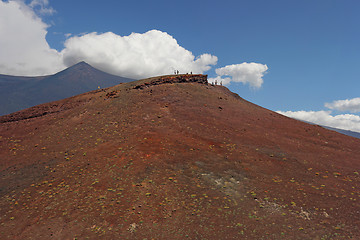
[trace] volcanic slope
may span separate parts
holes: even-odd
[[[246,101],[224,87],[208,85],[204,75],[173,75],[120,84],[114,87],[95,91],[59,101],[41,105],[10,115],[0,117],[0,175],[0,239],[225,239],[360,239],[359,197],[360,140],[285,117]]]

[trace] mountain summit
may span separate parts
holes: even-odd
[[[65,69],[65,71],[68,70],[73,70],[78,69],[76,70],[89,69],[94,69],[93,67],[84,61],[82,61],[72,66],[67,69]]]
[[[105,77],[105,79],[112,78],[118,78],[118,76],[112,75],[99,70],[93,67],[87,63],[83,61],[82,61],[52,76],[58,76],[56,77],[62,76],[65,80],[65,76],[70,78],[74,80],[75,79],[78,81],[83,79],[84,78],[79,78],[77,77],[85,76],[89,77],[93,80],[95,80],[97,76],[98,77]],[[96,79],[100,82],[97,83],[101,83],[101,79]]]
[[[248,102],[224,87],[209,85],[204,75],[174,75],[151,78],[122,84],[34,107],[12,114],[0,117],[0,169],[1,173],[0,190],[0,239],[222,239],[337,239],[348,238],[359,239],[360,140],[319,127],[288,118]]]
[[[125,78],[109,74],[101,71],[84,62],[81,62],[53,75],[37,77],[20,77],[4,75],[0,75],[0,99],[1,103],[0,110],[0,115],[3,115],[18,111],[29,107],[48,102],[62,99],[100,88],[104,88],[116,85],[120,83],[134,81],[131,79]]]

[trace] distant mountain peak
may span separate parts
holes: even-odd
[[[63,74],[75,76],[74,74],[82,73],[86,73],[91,75],[94,74],[99,74],[99,73],[108,75],[108,73],[102,71],[92,66],[86,62],[85,61],[81,61],[55,74],[54,75],[54,76],[59,75],[65,75]]]
[[[77,62],[79,63],[72,65],[75,66],[91,66],[91,65],[84,61],[80,61],[82,62]]]
[[[91,66],[91,65],[84,61],[80,61],[82,62],[79,62],[71,66],[64,70],[71,69],[86,68],[95,68]]]
[[[109,74],[93,67],[84,61],[82,61],[53,75],[38,77],[20,77],[0,75],[0,102],[2,103],[0,107],[0,115],[3,115],[18,111],[25,108],[48,102],[62,99],[97,89],[100,87],[103,88],[114,86],[120,83],[132,81],[132,79],[122,77]]]

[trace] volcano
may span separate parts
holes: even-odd
[[[126,78],[109,74],[101,71],[91,66],[85,62],[80,62],[56,74],[47,76],[31,77],[22,77],[3,75],[0,74],[0,102],[2,103],[0,107],[0,115],[4,115],[40,104],[52,101],[59,100],[87,92],[100,88],[110,87],[125,82],[133,81],[133,79]]]
[[[127,83],[36,106],[16,113],[0,117],[0,177],[0,239],[327,239],[360,238],[360,208],[359,199],[360,139],[355,138],[286,117],[246,101],[223,86],[209,85],[205,75],[171,75],[151,78]]]

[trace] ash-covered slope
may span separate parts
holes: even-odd
[[[318,239],[359,238],[359,196],[360,140],[285,117],[255,105],[244,100],[224,87],[207,85],[204,75],[180,75],[159,77],[128,83],[28,109],[15,114],[0,117],[0,159],[1,163],[0,200],[0,239],[71,239],[76,238],[107,239]]]
[[[81,62],[77,64],[53,75],[36,77],[18,77],[14,76],[0,75],[0,102],[2,103],[0,106],[0,115],[4,115],[40,104],[52,101],[59,100],[97,89],[99,87],[104,88],[113,86],[125,82],[133,81],[132,79],[116,76],[106,73],[94,68],[85,62]]]

